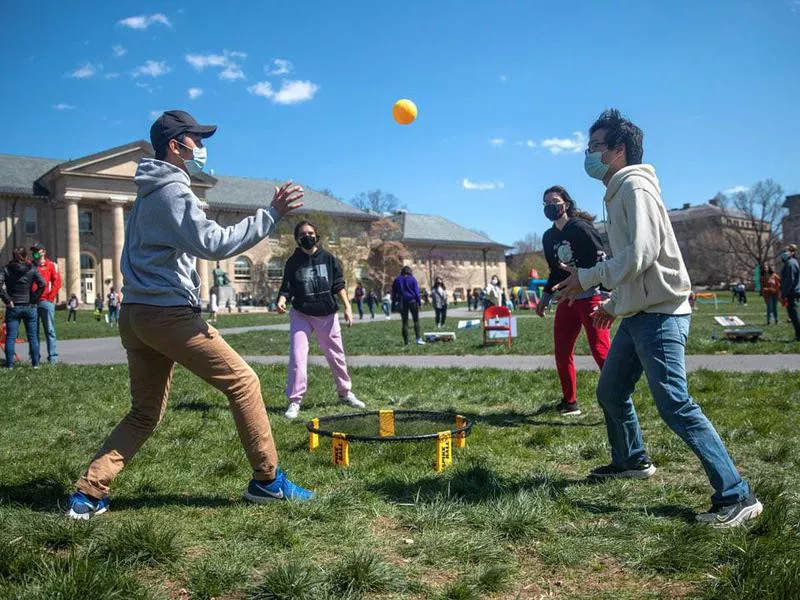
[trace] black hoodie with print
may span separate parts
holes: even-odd
[[[279,295],[287,298],[295,309],[310,316],[326,316],[334,313],[339,309],[334,296],[345,287],[345,283],[341,264],[337,258],[323,249],[319,249],[313,255],[309,255],[298,247],[287,261],[285,267]]]

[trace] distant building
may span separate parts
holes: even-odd
[[[121,286],[120,262],[128,215],[137,195],[133,177],[140,159],[154,154],[149,142],[141,140],[70,161],[0,154],[0,265],[10,261],[12,248],[42,242],[62,272],[63,288],[58,301],[63,302],[74,292],[84,304],[92,304],[96,295],[104,295],[110,285]],[[402,239],[410,251],[406,262],[414,266],[421,285],[430,287],[431,278],[442,274],[451,290],[485,285],[486,274],[498,273],[505,282],[504,246],[441,217],[406,213],[392,217],[401,223]],[[220,267],[228,273],[239,299],[269,300],[278,289],[286,257],[295,244],[285,223],[278,236],[264,241],[240,255],[220,262]],[[192,179],[192,189],[204,204],[207,215],[223,225],[233,224],[271,201],[276,181],[202,174]],[[346,240],[359,240],[381,216],[368,214],[334,198],[306,187],[302,216],[325,224],[326,234],[324,243],[335,255]],[[368,250],[365,246],[351,265],[348,285],[352,291],[357,276],[368,282],[369,274],[364,264]],[[208,300],[212,270],[217,264],[198,259],[202,299]]]
[[[782,206],[788,209],[788,214],[783,218],[782,223],[783,240],[785,244],[793,243],[800,246],[800,194],[794,194],[786,197],[785,201]]]

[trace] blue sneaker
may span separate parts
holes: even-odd
[[[277,468],[275,480],[269,483],[252,479],[249,484],[243,495],[247,501],[259,504],[264,504],[269,502],[278,500],[301,501],[306,501],[314,498],[314,493],[299,486],[287,479],[285,474],[282,469]]]
[[[76,491],[70,496],[69,503],[69,510],[65,516],[80,520],[87,520],[95,516],[105,513],[109,508],[109,498],[105,497],[99,500],[95,500],[82,492]]]

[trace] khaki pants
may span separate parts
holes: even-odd
[[[169,392],[174,364],[178,363],[225,394],[228,399],[237,430],[256,479],[268,481],[274,478],[277,465],[277,455],[257,375],[233,349],[220,337],[219,332],[189,307],[160,307],[145,305],[125,304],[120,312],[119,330],[128,358],[132,404],[130,411],[114,429],[94,458],[85,474],[77,484],[78,490],[97,498],[107,495],[112,481],[150,436],[163,416]]]

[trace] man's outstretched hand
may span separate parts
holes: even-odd
[[[276,185],[274,196],[270,206],[281,216],[285,216],[284,215],[303,206],[303,202],[299,202],[304,196],[304,190],[299,186],[293,185],[293,181],[289,181],[279,188]]]

